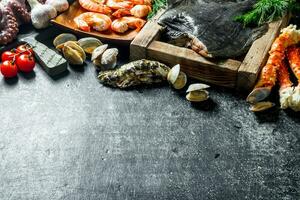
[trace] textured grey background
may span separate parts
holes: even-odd
[[[184,94],[175,91],[166,86],[154,88],[143,88],[125,91],[103,87],[96,79],[96,74],[92,65],[76,68],[69,68],[69,72],[56,79],[52,79],[38,66],[33,74],[25,75],[20,74],[18,79],[0,82],[0,200],[51,200],[55,199],[68,200],[95,200],[176,199],[180,200],[205,199],[257,199],[292,200],[300,199],[300,115],[289,111],[285,112],[276,108],[268,112],[257,115],[250,112],[244,98],[231,91],[215,88],[211,90],[212,101],[199,106],[193,106],[184,99]],[[49,29],[41,34],[49,46],[53,36],[53,30]],[[23,33],[30,33],[30,28],[24,28]],[[125,58],[127,50],[122,51]]]

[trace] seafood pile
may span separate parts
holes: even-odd
[[[83,65],[89,55],[91,56],[91,60],[95,66],[99,70],[111,70],[116,67],[117,61],[118,49],[114,48],[108,48],[108,44],[104,44],[96,38],[92,37],[88,37],[82,38],[78,40],[76,36],[72,34],[68,33],[63,33],[54,38],[53,44],[59,52],[61,52],[70,65]]]
[[[81,7],[88,11],[74,18],[74,22],[78,28],[83,31],[89,32],[92,30],[100,32],[111,30],[117,33],[124,33],[130,29],[134,29],[138,31],[145,25],[146,21],[145,19],[152,10],[151,4],[152,4],[151,0],[101,0],[97,1],[91,0],[78,0]]]
[[[300,48],[296,46],[300,44],[300,32],[295,25],[291,25],[282,30],[280,35],[274,42],[269,53],[270,55],[266,65],[263,68],[258,81],[255,87],[252,92],[248,95],[247,101],[252,104],[251,110],[255,112],[267,110],[275,105],[274,103],[268,101],[264,101],[270,94],[272,89],[276,85],[277,79],[280,88],[279,92],[281,108],[284,109],[290,108],[296,112],[300,111]],[[294,87],[292,82],[290,78],[288,67],[290,67],[294,75],[298,81],[298,86]]]
[[[254,41],[263,35],[268,30],[266,25],[254,28],[244,27],[243,24],[234,20],[235,16],[240,15],[251,8],[256,2],[256,0],[243,0],[239,1],[223,0],[168,0],[168,9],[157,22],[165,28],[164,40],[169,43],[177,46],[190,48],[199,54],[205,57],[213,57],[230,58],[240,56],[246,53],[249,49]]]
[[[161,83],[168,81],[173,88],[177,90],[181,90],[185,88],[187,83],[187,77],[185,73],[180,70],[180,66],[179,64],[175,66],[171,69],[166,65],[160,62],[142,59],[126,64],[115,70],[101,71],[98,77],[99,81],[103,84],[123,89],[141,85],[149,85]],[[197,103],[205,101],[209,99],[209,93],[207,90],[210,86],[203,84],[197,83],[199,84],[193,84],[189,86],[186,92],[187,93],[186,98],[189,102]]]

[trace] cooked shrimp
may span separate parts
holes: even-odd
[[[123,33],[127,31],[129,29],[136,29],[138,31],[145,25],[146,21],[142,19],[134,17],[122,17],[122,18],[114,20],[112,23],[111,28],[114,31],[119,33]]]
[[[112,9],[116,10],[121,9],[130,9],[135,5],[132,2],[124,0],[107,0],[106,5]]]
[[[112,22],[110,18],[106,15],[98,13],[92,12],[86,12],[74,18],[74,22],[75,22],[78,28],[84,31],[90,32],[92,27],[95,31],[99,31],[99,32],[108,30],[110,27]]]
[[[152,0],[128,0],[131,1],[133,4],[138,5],[152,5]]]
[[[111,9],[106,5],[105,4],[106,0],[79,0],[79,4],[85,9],[89,11],[101,13],[106,14],[111,14]]]
[[[129,9],[119,9],[112,14],[113,16],[117,18],[122,18],[120,17],[131,15],[138,18],[143,18],[147,16],[151,11],[151,6],[145,5],[135,5],[132,9],[128,10]]]
[[[152,11],[151,6],[147,5],[137,5],[133,7],[130,11],[130,13],[134,16],[139,18],[143,18],[147,16],[151,11],[151,9]]]
[[[285,56],[285,51],[288,47],[296,44],[300,42],[300,31],[296,30],[296,26],[291,25],[281,31],[282,32],[272,45],[270,52],[269,51],[270,56],[266,64],[263,68],[261,74],[257,83],[253,91],[248,95],[247,101],[251,103],[256,103],[261,101],[265,99],[270,95],[271,89],[275,86],[277,78],[277,72],[279,68],[281,63]]]

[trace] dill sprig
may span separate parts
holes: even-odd
[[[153,0],[152,7],[152,11],[149,13],[148,18],[149,19],[151,19],[154,15],[155,17],[155,15],[161,8],[165,8],[167,4],[167,0]]]
[[[234,19],[244,24],[245,26],[252,25],[262,25],[262,24],[274,21],[282,17],[289,12],[297,10],[300,8],[299,2],[295,2],[298,0],[259,0],[254,6],[253,10],[241,16],[238,16]]]

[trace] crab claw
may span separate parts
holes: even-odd
[[[282,88],[279,92],[280,98],[281,109],[287,109],[290,105],[291,100],[294,90],[294,88],[292,87],[288,87],[283,89]]]
[[[247,100],[250,103],[254,104],[264,100],[265,99],[269,96],[271,92],[271,88],[269,87],[259,87],[261,88],[256,88],[248,95]]]
[[[293,93],[290,99],[289,107],[295,111],[298,112],[300,111],[300,86],[299,86],[295,88]]]

